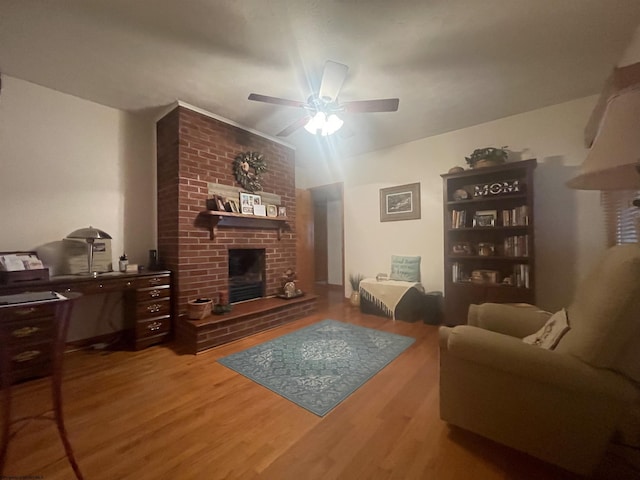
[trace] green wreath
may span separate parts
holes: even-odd
[[[260,182],[260,175],[268,169],[263,159],[263,155],[256,152],[244,152],[235,157],[233,168],[235,177],[239,184],[245,189],[251,192],[255,192],[261,190],[262,186]]]

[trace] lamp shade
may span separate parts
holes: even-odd
[[[67,238],[74,239],[81,239],[85,240],[90,239],[109,239],[113,238],[110,235],[103,231],[91,226],[87,228],[81,228],[74,231],[67,235]]]
[[[574,189],[593,190],[640,190],[640,84],[620,92],[609,99],[596,136],[591,148],[583,164],[579,175],[567,182],[567,186]]]
[[[78,229],[70,233],[66,238],[73,239],[80,239],[85,241],[87,245],[87,250],[88,254],[87,259],[88,274],[96,276],[98,274],[93,271],[94,241],[98,239],[112,239],[110,235],[103,231],[90,226],[91,227]]]

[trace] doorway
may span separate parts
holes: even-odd
[[[300,281],[314,290],[321,288],[332,288],[344,290],[344,238],[343,207],[343,183],[335,183],[297,192],[297,214],[301,216],[296,220],[304,224],[298,225],[297,245],[298,253],[298,275]]]
[[[321,285],[344,287],[344,244],[343,233],[344,229],[343,220],[343,183],[336,183],[310,189],[313,203],[314,219],[314,252],[315,274],[314,283]]]

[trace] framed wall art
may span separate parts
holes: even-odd
[[[420,183],[414,183],[399,186],[380,189],[380,222],[417,219],[421,219],[420,202]]]
[[[254,214],[254,205],[261,205],[261,197],[258,195],[242,192],[240,192],[240,209],[241,213],[246,214]]]

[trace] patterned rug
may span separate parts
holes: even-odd
[[[416,340],[409,337],[398,335],[327,319],[310,326],[240,352],[221,358],[219,362],[319,416],[326,414],[388,364]]]

